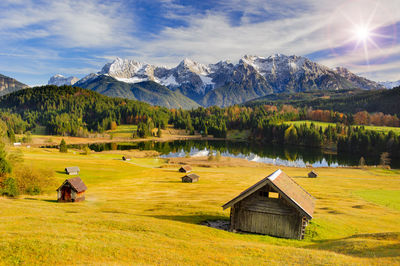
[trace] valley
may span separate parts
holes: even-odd
[[[21,149],[25,162],[39,168],[48,168],[55,172],[55,183],[50,191],[38,196],[22,195],[15,199],[0,197],[0,216],[2,221],[0,227],[0,264],[33,264],[40,263],[63,264],[67,259],[82,264],[130,264],[134,261],[140,264],[255,264],[264,263],[280,264],[284,263],[313,264],[399,264],[399,242],[398,203],[400,187],[399,170],[343,168],[333,170],[329,168],[314,168],[320,175],[315,179],[304,178],[310,169],[280,167],[317,199],[316,213],[307,229],[305,241],[289,240],[259,235],[233,233],[200,225],[204,221],[229,218],[229,210],[223,211],[221,206],[243,190],[277,169],[276,166],[244,161],[239,159],[228,164],[225,157],[219,162],[209,161],[205,157],[184,163],[192,163],[195,172],[201,176],[198,183],[188,184],[180,183],[179,162],[155,157],[133,158],[128,162],[121,161],[121,153],[96,152],[89,155],[82,155],[71,149],[66,155],[54,149],[24,148],[11,148]],[[70,204],[56,203],[56,189],[66,177],[62,170],[68,165],[78,165],[81,170],[80,176],[88,187],[85,202]],[[376,190],[387,193],[376,194]]]

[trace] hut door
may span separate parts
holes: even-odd
[[[66,201],[70,201],[71,199],[71,188],[69,187],[64,187],[62,191],[62,200]]]

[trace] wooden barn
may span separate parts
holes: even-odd
[[[185,183],[191,183],[198,182],[199,178],[199,176],[193,173],[191,174],[189,174],[183,177],[182,178],[182,182]]]
[[[192,167],[187,165],[186,166],[182,166],[179,170],[179,172],[186,173],[190,173],[192,171]]]
[[[241,231],[294,239],[303,239],[306,226],[312,217],[314,210],[315,199],[301,187],[292,179],[279,169],[270,175],[244,191],[234,199],[223,205],[223,209],[231,207],[230,216],[230,231]]]
[[[314,178],[318,177],[318,175],[313,169],[312,171],[308,173],[308,177],[310,178]]]
[[[65,170],[66,174],[71,175],[78,175],[80,171],[79,167],[73,166],[75,167],[66,167]]]
[[[75,202],[84,201],[85,199],[85,194],[84,194],[87,189],[86,185],[83,182],[80,177],[75,177],[65,180],[63,183],[57,190],[58,196],[58,201],[61,202]]]

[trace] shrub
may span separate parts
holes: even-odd
[[[10,163],[8,162],[7,158],[7,154],[5,150],[5,146],[4,143],[0,142],[0,177],[4,177],[7,174],[11,173],[12,168]]]
[[[43,192],[54,188],[55,184],[55,180],[53,179],[54,175],[53,171],[49,170],[34,168],[30,166],[21,166],[14,169],[13,175],[15,179],[20,193],[25,193],[33,195],[39,194]]]
[[[17,183],[15,179],[11,177],[8,177],[4,182],[1,191],[1,195],[4,195],[10,197],[15,197],[19,195],[19,191],[17,185]]]
[[[85,155],[90,155],[91,151],[91,149],[87,146],[86,145],[83,149],[82,153],[80,154]]]
[[[64,139],[62,139],[60,143],[59,151],[63,153],[67,153],[68,151],[66,143]]]

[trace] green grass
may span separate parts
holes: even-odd
[[[132,137],[134,131],[135,132],[137,129],[137,125],[119,125],[116,130],[108,130],[107,132],[108,134],[112,134],[115,137]]]
[[[306,120],[302,120],[300,121],[289,121],[284,123],[287,124],[291,124],[299,126],[300,125],[305,124],[309,125],[312,123],[318,127],[322,127],[324,129],[330,125],[333,126],[337,125],[334,123],[323,122]],[[396,134],[400,134],[400,127],[390,127],[372,126],[364,126],[366,130],[369,130],[381,132],[386,132],[384,133],[391,131],[395,132]],[[356,125],[352,127],[360,127]]]
[[[355,191],[354,194],[358,196],[359,196],[367,201],[383,206],[394,209],[400,211],[400,190],[363,190],[359,191]]]
[[[373,169],[321,168],[317,170],[319,177],[315,179],[304,178],[309,169],[283,167],[282,169],[317,199],[314,218],[307,230],[306,240],[289,240],[259,235],[233,233],[202,226],[200,222],[211,219],[229,219],[229,210],[222,211],[221,206],[248,187],[275,170],[275,166],[264,165],[260,167],[227,167],[211,168],[194,166],[194,172],[200,175],[200,182],[191,184],[180,183],[181,174],[174,168],[159,168],[167,161],[155,158],[134,158],[129,162],[121,161],[121,154],[95,153],[88,155],[75,154],[71,151],[64,155],[55,149],[23,148],[26,163],[36,167],[52,169],[56,172],[55,178],[59,186],[67,177],[62,170],[67,166],[80,166],[80,175],[88,187],[85,202],[73,204],[56,203],[56,186],[48,194],[37,196],[22,196],[17,199],[0,198],[0,265],[63,264],[169,264],[212,265],[219,264],[252,265],[268,264],[277,265],[297,264],[342,265],[400,264],[399,209],[385,206],[386,201],[398,202],[400,187],[400,172],[391,170],[379,171]],[[398,192],[380,194],[375,192],[388,189]],[[371,195],[377,195],[377,204]]]

